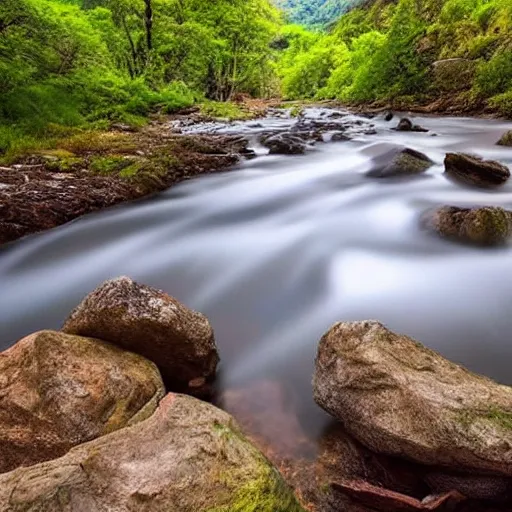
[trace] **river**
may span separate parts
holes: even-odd
[[[494,144],[512,124],[495,120],[429,117],[415,117],[413,121],[432,130],[428,133],[402,133],[391,130],[398,120],[388,123],[379,117],[370,120],[347,115],[343,121],[372,123],[377,133],[355,132],[351,141],[316,144],[303,156],[269,156],[256,142],[258,133],[268,129],[287,130],[296,121],[283,113],[262,121],[204,126],[199,129],[228,133],[241,132],[252,138],[259,157],[241,164],[236,170],[186,182],[150,199],[102,211],[40,235],[28,237],[0,250],[0,347],[4,349],[29,332],[47,328],[58,328],[82,297],[106,279],[124,274],[161,289],[207,315],[214,327],[222,361],[219,389],[235,388],[255,380],[278,378],[294,394],[304,426],[314,435],[323,428],[327,417],[312,403],[311,380],[317,344],[322,334],[337,320],[379,319],[395,331],[409,334],[449,358],[507,384],[512,384],[512,248],[481,249],[453,244],[421,229],[417,217],[435,204],[512,206],[512,182],[493,192],[459,186],[444,178],[442,163],[447,151],[467,151],[512,165],[512,148],[502,148]],[[423,177],[389,181],[368,178],[365,174],[392,144],[402,144],[425,153],[437,163]],[[328,109],[310,108],[306,114],[310,119],[330,116]]]

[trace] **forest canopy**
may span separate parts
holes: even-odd
[[[271,44],[279,31],[280,17],[278,10],[267,0],[102,0],[1,0],[0,6],[0,148],[20,131],[35,133],[86,122],[111,121],[136,122],[156,107],[165,112],[191,104],[201,98],[223,101],[231,99],[237,92],[259,96],[268,95],[276,86]]]
[[[451,103],[459,103],[473,109],[490,107],[507,116],[512,116],[512,1],[504,0],[378,0],[347,12],[328,32],[311,32],[299,27],[286,28],[283,36],[287,42],[279,67],[284,96],[289,99],[309,98],[322,99],[337,99],[346,103],[366,103],[376,101],[398,102],[406,107],[445,96]]]
[[[102,127],[115,122],[142,124],[151,112],[170,112],[203,101],[225,102],[244,95],[298,100],[334,99],[347,103],[389,102],[407,107],[444,97],[474,109],[487,108],[512,117],[512,2],[505,0],[366,0],[325,27],[325,22],[355,2],[341,0],[119,0],[1,0],[0,5],[0,154],[22,137],[50,137],[72,126]],[[303,23],[317,24],[315,28],[289,23],[290,14]]]

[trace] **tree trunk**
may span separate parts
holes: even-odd
[[[145,21],[146,39],[148,52],[152,51],[153,45],[152,37],[153,25],[153,19],[152,0],[144,0],[146,8],[145,11]]]

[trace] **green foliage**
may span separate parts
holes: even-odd
[[[287,28],[282,35],[283,41],[279,65],[282,77],[282,91],[285,98],[334,98],[347,102],[394,101],[401,105],[436,99],[439,95],[453,91],[453,100],[465,105],[472,102],[479,105],[485,102],[503,114],[510,116],[512,89],[512,3],[508,0],[374,0],[345,14],[328,33],[318,33],[295,27]],[[453,64],[455,74],[451,83],[440,83],[440,77],[436,75],[434,62],[447,59],[466,59],[467,64]],[[456,69],[467,69],[463,80],[457,80]],[[449,74],[449,63],[440,69]],[[308,1],[299,3],[309,5]]]
[[[152,112],[169,113],[207,98],[224,101],[239,93],[258,95],[270,94],[276,87],[271,44],[275,38],[280,23],[278,11],[268,0],[214,0],[207,2],[200,0],[0,0],[0,124],[0,152],[6,152],[21,137],[45,137],[50,124],[72,127],[90,125],[105,127],[114,121],[140,126]]]
[[[236,104],[225,102],[205,101],[200,106],[201,114],[215,118],[226,119],[230,121],[248,119],[253,116]]]

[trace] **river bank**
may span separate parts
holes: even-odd
[[[228,171],[245,159],[255,157],[256,153],[248,146],[265,144],[268,150],[279,153],[303,153],[308,146],[336,140],[347,141],[356,136],[372,137],[377,134],[372,119],[386,118],[392,128],[402,116],[394,115],[390,105],[371,104],[348,109],[334,101],[316,103],[269,101],[243,99],[243,103],[220,108],[214,105],[210,108],[189,108],[170,116],[156,118],[145,127],[138,129],[125,125],[115,125],[108,131],[87,131],[54,141],[48,149],[44,147],[11,155],[0,167],[0,244],[12,242],[22,237],[56,227],[89,213],[137,199],[141,199],[165,190],[183,181],[202,175]],[[263,120],[268,112],[276,121],[277,125],[265,127],[258,120]],[[304,120],[304,113],[319,108],[316,119]],[[427,106],[422,109],[432,115],[435,111],[433,106]],[[283,139],[281,134],[291,130],[292,138]],[[418,105],[416,112],[423,111]]]
[[[137,132],[125,131],[124,127],[106,132],[88,132],[58,141],[52,149],[36,151],[16,157],[10,165],[0,167],[0,244],[10,242],[21,237],[58,226],[86,214],[125,202],[146,197],[166,189],[175,184],[199,175],[229,170],[243,157],[251,154],[247,148],[247,141],[235,136],[181,135],[169,129],[168,123],[156,122]]]

